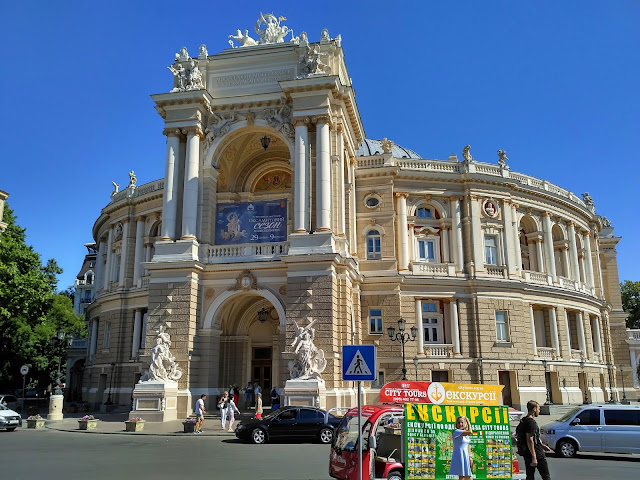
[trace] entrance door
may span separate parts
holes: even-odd
[[[499,384],[504,386],[502,391],[502,395],[503,405],[512,406],[512,399],[510,381],[510,371],[499,371]]]
[[[252,351],[252,382],[258,384],[262,390],[262,397],[263,405],[271,405],[270,392],[272,385],[272,347],[254,347]]]

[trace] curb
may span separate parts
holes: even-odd
[[[117,435],[153,436],[174,436],[179,437],[196,436],[192,433],[176,432],[126,432],[125,430],[119,431],[108,431],[96,429],[94,430],[80,430],[76,428],[72,429],[64,428],[57,428],[53,425],[49,425],[45,424],[45,429],[62,432],[88,434]],[[201,436],[210,436],[221,437],[236,438],[235,433],[231,433],[226,431],[209,431],[205,430]]]

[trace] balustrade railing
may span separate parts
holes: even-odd
[[[421,275],[446,276],[456,276],[455,265],[451,263],[434,263],[414,261],[412,264],[412,270],[414,274]]]
[[[539,358],[547,360],[552,360],[556,357],[555,353],[555,349],[551,347],[538,347],[537,349]]]
[[[628,334],[628,338],[631,340],[636,340],[640,341],[640,329],[629,329],[627,330]]]
[[[575,361],[579,361],[584,360],[584,354],[582,350],[578,349],[571,349],[571,360]]]
[[[505,275],[505,267],[503,266],[487,266],[487,274],[491,276],[502,277],[506,276]]]
[[[424,344],[424,352],[426,356],[433,357],[453,357],[453,344]]]
[[[250,244],[221,246],[209,245],[202,245],[200,248],[200,260],[204,263],[224,263],[248,261],[265,261],[277,259],[281,256],[287,255],[289,247],[289,242],[280,242],[282,243]]]

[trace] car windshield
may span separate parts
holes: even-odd
[[[345,415],[339,425],[336,432],[333,444],[333,448],[341,450],[354,452],[357,448],[358,432],[358,415]],[[371,423],[368,418],[362,416],[362,425],[363,449],[366,449],[369,433],[371,429]]]
[[[262,417],[263,420],[270,420],[277,416],[277,415],[282,412],[287,408],[280,408]]]
[[[9,408],[0,403],[0,410],[9,410]]]
[[[564,415],[560,418],[557,420],[560,422],[565,422],[567,421],[577,413],[582,407],[574,407]]]

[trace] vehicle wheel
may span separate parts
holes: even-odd
[[[319,437],[320,442],[324,444],[330,444],[333,438],[333,433],[332,429],[328,428],[325,427],[320,430]]]
[[[387,480],[403,480],[403,476],[401,472],[397,470],[393,470],[395,471],[390,472],[388,476],[387,475]]]
[[[576,445],[572,441],[566,440],[562,440],[558,442],[555,450],[558,455],[565,458],[570,458],[575,456],[577,451]]]
[[[9,432],[15,431],[16,429],[16,427],[13,427],[5,429]]]
[[[265,431],[260,428],[255,428],[251,433],[251,439],[252,443],[257,444],[262,444],[266,443],[266,436]]]

